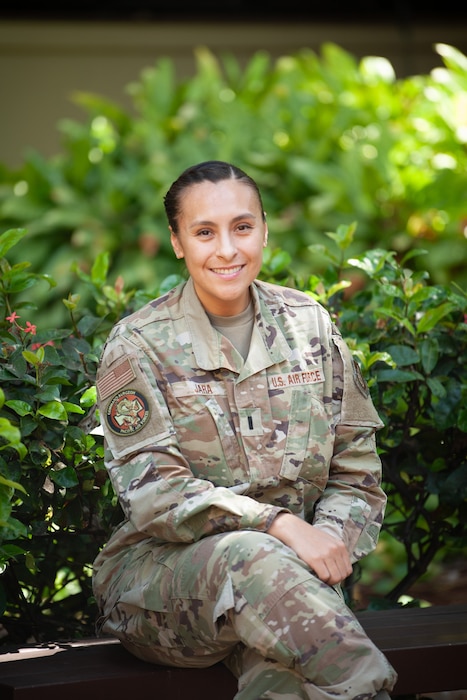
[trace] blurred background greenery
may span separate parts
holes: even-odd
[[[131,112],[98,95],[81,93],[74,96],[85,114],[81,121],[61,121],[62,147],[59,156],[44,158],[36,150],[28,155],[19,169],[2,167],[0,197],[0,225],[3,230],[17,226],[28,227],[28,257],[36,270],[49,272],[58,282],[54,295],[47,294],[46,322],[55,325],[62,323],[62,296],[70,287],[72,261],[88,272],[96,256],[106,250],[111,258],[110,277],[122,277],[127,287],[155,288],[165,276],[177,270],[170,247],[162,202],[164,193],[183,168],[197,161],[215,158],[233,161],[257,179],[263,193],[272,242],[289,252],[299,272],[320,271],[322,260],[308,251],[311,243],[323,242],[323,233],[358,220],[355,252],[381,245],[402,255],[411,249],[426,248],[429,254],[420,262],[435,282],[453,281],[464,286],[467,280],[467,149],[467,97],[466,57],[453,46],[436,45],[445,66],[428,74],[397,79],[389,60],[377,56],[358,60],[335,44],[325,44],[319,56],[309,49],[274,60],[265,52],[257,52],[243,70],[234,56],[215,57],[207,48],[196,51],[196,75],[186,79],[177,78],[172,59],[166,58],[147,68],[128,88],[134,104]]]
[[[103,468],[101,437],[89,433],[96,420],[92,393],[96,363],[106,332],[116,319],[176,282],[182,272],[171,251],[162,200],[171,182],[191,163],[213,158],[233,161],[258,180],[271,233],[262,276],[307,290],[318,298],[338,317],[368,380],[386,427],[379,436],[390,500],[385,529],[377,552],[366,560],[352,585],[360,602],[386,596],[388,605],[399,604],[401,595],[415,595],[415,584],[458,564],[465,554],[467,466],[466,455],[467,413],[465,295],[467,276],[467,58],[456,46],[440,43],[435,46],[441,65],[426,74],[397,77],[391,62],[383,56],[356,57],[335,43],[323,43],[319,54],[308,48],[276,58],[259,50],[244,65],[232,54],[215,55],[207,48],[196,49],[194,75],[181,78],[169,56],[149,65],[127,85],[132,107],[127,109],[100,94],[83,92],[73,95],[83,117],[60,121],[61,149],[54,157],[30,150],[18,167],[0,164],[0,233],[9,230],[0,244],[2,355],[0,405],[0,604],[10,637],[90,634],[94,612],[89,580],[92,558],[120,514]],[[26,319],[38,329],[35,337],[25,331]],[[10,321],[14,309],[21,315],[17,323]]]

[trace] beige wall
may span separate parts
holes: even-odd
[[[442,62],[432,47],[436,43],[448,43],[467,54],[467,26],[415,26],[403,29],[395,25],[337,25],[309,23],[282,25],[228,23],[206,24],[170,23],[42,23],[0,22],[0,161],[10,167],[19,167],[27,149],[34,148],[48,158],[61,148],[57,123],[62,118],[82,119],[82,112],[70,101],[73,91],[95,92],[129,107],[130,103],[125,93],[125,86],[139,77],[141,71],[162,56],[172,57],[180,76],[190,75],[194,69],[193,51],[198,46],[206,46],[219,57],[223,52],[235,54],[243,63],[258,50],[266,50],[274,57],[294,52],[306,47],[318,51],[324,42],[332,41],[357,56],[374,55],[386,56],[392,63],[398,76],[427,72]]]

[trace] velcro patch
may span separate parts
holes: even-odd
[[[125,389],[114,396],[109,403],[106,410],[105,416],[108,427],[114,433],[121,436],[131,435],[142,430],[149,420],[150,412],[147,400],[140,392],[130,389]]]
[[[353,375],[355,384],[362,395],[367,399],[369,395],[369,389],[366,381],[363,376],[360,366],[355,359],[353,362]]]
[[[99,379],[97,383],[97,387],[101,400],[103,400],[133,380],[136,376],[130,360],[127,357]]]

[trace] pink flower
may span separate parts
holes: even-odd
[[[16,322],[16,319],[21,317],[17,314],[14,310],[9,317],[8,315],[6,318],[6,320],[12,323]]]
[[[44,343],[35,343],[31,345],[31,350],[34,351],[41,347],[50,346],[54,346],[54,342],[51,340],[48,341]]]
[[[31,324],[28,320],[24,329],[25,334],[26,333],[31,333],[31,335],[35,335],[36,333],[36,325]]]

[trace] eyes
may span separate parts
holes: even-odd
[[[194,235],[199,238],[204,239],[210,239],[216,235],[216,230],[214,227],[208,228],[203,227],[195,231]],[[240,224],[236,224],[232,233],[242,235],[248,234],[254,230],[254,225],[244,222]]]

